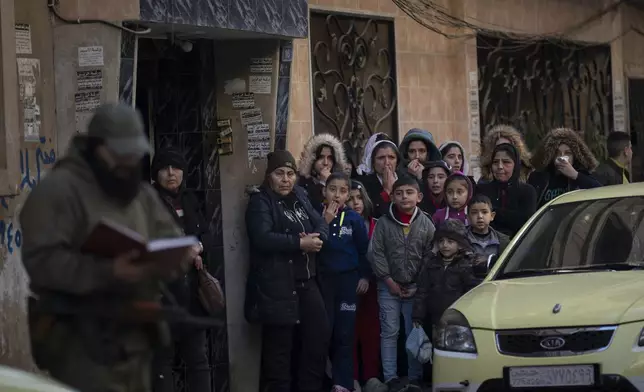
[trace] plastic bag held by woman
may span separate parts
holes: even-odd
[[[429,338],[422,327],[418,326],[413,328],[408,337],[406,343],[406,351],[415,358],[422,364],[424,364],[432,361],[432,356],[433,348]]]

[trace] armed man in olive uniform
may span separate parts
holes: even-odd
[[[180,236],[181,232],[151,186],[142,181],[142,159],[150,150],[140,115],[132,108],[119,104],[107,104],[98,109],[89,123],[88,132],[74,137],[67,155],[59,161],[43,180],[30,194],[20,214],[23,236],[22,260],[29,275],[32,295],[29,301],[29,318],[33,357],[37,365],[60,381],[84,392],[149,392],[150,366],[153,348],[159,345],[166,329],[160,318],[150,317],[159,299],[159,282],[170,278],[197,255],[193,252],[175,264],[141,262],[134,251],[109,259],[81,252],[84,242],[96,224],[105,219],[133,230],[148,240]],[[148,312],[138,311],[136,305],[146,304]]]

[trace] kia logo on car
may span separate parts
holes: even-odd
[[[566,343],[564,339],[560,337],[548,337],[541,340],[540,345],[543,348],[547,350],[556,350],[562,348],[565,344]]]

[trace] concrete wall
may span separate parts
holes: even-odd
[[[398,102],[399,134],[401,138],[412,126],[430,130],[440,142],[454,138],[469,148],[475,160],[478,153],[478,128],[470,123],[471,115],[468,102],[471,72],[477,73],[475,40],[449,39],[431,31],[410,18],[390,0],[310,0],[310,10],[324,10],[393,19],[395,32],[396,62],[398,82]],[[590,18],[615,2],[608,0],[547,0],[531,1],[509,0],[441,0],[441,4],[452,14],[480,26],[499,31],[513,31],[531,35],[564,31]],[[633,11],[624,6],[617,12],[608,13],[584,28],[576,29],[569,37],[574,40],[590,42],[607,42],[612,40],[613,80],[624,80],[624,69],[633,74],[644,75],[644,68],[638,68],[644,59],[643,44],[632,41],[634,32],[616,40],[631,24],[643,23]],[[308,39],[294,40],[294,56],[287,147],[297,156],[308,138],[313,134],[312,124],[310,48]],[[441,28],[448,33],[467,33],[467,31]],[[622,21],[622,15],[629,20]]]
[[[217,111],[218,119],[231,119],[233,132],[234,150],[233,154],[220,156],[220,166],[224,238],[225,279],[226,285],[230,379],[231,392],[258,391],[261,339],[259,328],[250,325],[246,322],[243,314],[245,293],[245,286],[248,268],[248,243],[244,218],[249,196],[245,192],[247,185],[259,184],[263,181],[265,169],[265,160],[257,160],[249,161],[247,153],[247,133],[241,124],[239,110],[232,108],[232,96],[225,93],[226,81],[240,78],[248,83],[250,59],[258,57],[272,57],[274,65],[273,69],[271,94],[261,95],[255,94],[256,107],[262,109],[263,121],[270,125],[272,135],[275,129],[279,54],[279,40],[263,40],[261,41],[232,41],[218,42],[216,46]]]
[[[119,98],[120,46],[121,32],[117,28],[101,24],[87,24],[77,25],[57,23],[53,30],[55,51],[56,99],[58,146],[59,152],[64,153],[70,140],[76,133],[85,131],[91,112],[79,112],[75,100],[75,95],[79,90],[77,83],[77,71],[101,70],[103,89],[98,90],[100,98],[99,102],[116,102]],[[103,51],[103,66],[79,67],[79,49],[87,47],[100,47]]]
[[[5,88],[20,88],[22,100],[16,95],[15,100],[20,121],[17,131],[17,139],[11,140],[12,155],[16,160],[20,175],[19,179],[13,184],[18,191],[11,196],[0,194],[0,261],[0,363],[9,364],[29,369],[33,366],[30,359],[26,319],[26,299],[28,292],[28,280],[21,263],[21,237],[19,223],[17,219],[21,206],[30,191],[40,180],[56,159],[55,106],[52,31],[46,3],[35,0],[27,0],[15,3],[15,23],[29,26],[31,37],[29,50],[28,46],[22,46],[18,54],[14,35],[12,49],[19,65],[20,84],[15,76],[5,80]],[[34,125],[34,133],[26,133],[25,126],[28,122]]]
[[[120,46],[120,31],[110,26],[93,24],[71,25],[57,21],[51,17],[45,1],[35,0],[15,1],[15,23],[28,25],[31,36],[31,52],[22,44],[20,51],[25,53],[16,54],[17,46],[13,27],[8,33],[2,28],[3,60],[12,58],[6,55],[4,42],[7,37],[13,51],[14,75],[3,73],[3,91],[15,93],[13,105],[19,119],[14,137],[1,137],[7,146],[9,159],[18,172],[18,177],[9,184],[13,192],[0,191],[0,363],[26,369],[33,369],[30,353],[26,315],[26,300],[28,293],[28,279],[21,263],[21,241],[20,226],[17,218],[21,207],[30,190],[45,176],[46,172],[64,152],[70,138],[75,134],[78,123],[80,128],[89,115],[76,116],[75,95],[77,91],[78,47],[91,46],[103,46],[104,66],[84,68],[80,70],[101,69],[103,76],[103,88],[99,94],[100,102],[118,99],[118,81]],[[31,133],[24,132],[27,121],[33,124],[35,131]],[[21,76],[17,80],[15,71],[16,57],[18,61]],[[2,0],[3,23],[6,16],[6,0]],[[19,35],[24,45],[24,33]],[[22,101],[17,93],[22,90]]]

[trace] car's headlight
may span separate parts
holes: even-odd
[[[638,337],[637,342],[638,347],[644,347],[644,328],[643,328],[640,333]]]
[[[443,315],[437,325],[436,324],[434,347],[441,350],[447,351],[469,353],[476,353],[477,351],[472,331],[468,322],[464,315],[460,312],[454,309],[448,309]]]

